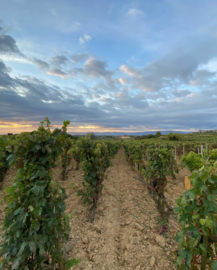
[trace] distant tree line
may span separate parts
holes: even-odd
[[[163,135],[161,133],[160,131],[157,131],[155,135],[153,134],[144,135],[140,136],[137,136],[136,139],[145,139],[158,138]]]

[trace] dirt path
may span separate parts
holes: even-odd
[[[75,244],[77,252],[74,256],[81,259],[81,264],[76,268],[81,269],[120,270],[137,269],[159,269],[163,270],[174,269],[174,257],[172,252],[175,248],[174,236],[179,228],[176,221],[171,218],[171,225],[167,224],[169,230],[165,237],[159,234],[160,229],[164,224],[157,210],[154,202],[149,195],[145,184],[141,181],[137,172],[132,171],[125,159],[123,150],[121,148],[112,162],[114,166],[109,168],[106,173],[106,177],[102,194],[93,224],[86,223],[85,231],[78,230],[80,240]]]
[[[77,189],[82,188],[83,174],[82,169],[70,171],[67,180],[59,183],[66,189],[68,197],[66,200],[66,212],[70,214],[71,218],[70,223],[71,229],[70,238],[64,248],[66,255],[70,258],[79,258],[81,263],[71,269],[118,270],[146,270],[157,269],[161,270],[176,269],[174,265],[174,256],[172,253],[176,248],[175,240],[175,235],[179,230],[179,225],[173,215],[166,224],[160,216],[157,210],[154,202],[148,193],[146,186],[139,176],[138,172],[132,171],[125,159],[123,148],[122,147],[112,161],[113,165],[106,172],[103,190],[96,213],[94,223],[87,222],[87,207],[83,206],[77,194]],[[178,176],[176,185],[171,181],[169,181],[167,198],[171,205],[175,207],[175,199],[183,193],[183,177],[187,172],[181,171]],[[5,182],[5,187],[12,184],[11,180],[14,175],[14,171],[10,171]],[[59,181],[61,170],[59,165],[54,171],[54,179]],[[164,235],[160,235],[160,230],[164,224],[169,229]],[[2,223],[5,204],[0,206],[1,218]],[[4,190],[1,195],[1,200],[4,194]]]

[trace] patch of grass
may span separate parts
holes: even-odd
[[[159,218],[158,221],[159,224],[163,226],[167,226],[168,224],[168,220],[161,218]]]
[[[68,184],[68,186],[70,189],[77,190],[78,188],[78,186],[72,182]]]

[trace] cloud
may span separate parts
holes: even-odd
[[[79,38],[79,40],[80,44],[84,44],[92,39],[93,38],[89,35],[85,34],[83,36]]]
[[[184,47],[175,49],[169,54],[162,58],[152,63],[148,64],[144,71],[144,72],[148,71],[157,74],[157,72],[160,76],[173,79],[178,78],[184,81],[186,81],[191,77],[193,73],[201,64],[206,63],[215,56],[216,56],[217,38],[213,38],[205,42],[198,41],[198,44],[194,44],[194,46],[190,45],[188,41]],[[192,40],[192,42],[196,42],[198,40]]]
[[[7,68],[5,64],[0,60],[0,74],[5,74],[9,72],[10,70],[11,69]]]
[[[32,61],[32,63],[38,67],[38,69],[42,70],[46,70],[50,68],[48,67],[50,67],[48,63],[39,59],[35,58],[33,58]]]
[[[106,62],[104,61],[102,61],[92,57],[85,62],[84,67],[84,74],[88,76],[90,76],[94,78],[101,78],[105,79],[109,87],[116,89],[115,85],[114,84],[114,80],[112,79],[112,75],[114,75],[114,71],[111,71],[107,69],[108,66]]]
[[[142,75],[142,74],[138,69],[134,68],[132,68],[126,65],[122,65],[120,68],[121,71],[133,77],[138,77]]]
[[[128,110],[139,110],[144,109],[149,106],[147,101],[135,98],[135,95],[131,95],[129,90],[126,88],[125,88],[120,92],[119,92],[115,95],[116,99],[117,100],[113,101],[116,107],[118,107],[121,109],[125,108]]]
[[[72,66],[67,67],[67,63],[72,64],[68,58],[64,55],[57,55],[51,58],[49,63],[45,61],[35,58],[31,59],[31,63],[37,66],[37,68],[41,70],[46,72],[47,74],[52,75],[59,76],[64,79],[65,78],[69,75],[69,76],[76,77],[80,75],[83,76],[97,78],[102,78],[106,80],[109,85],[115,87],[114,85],[115,81],[112,77],[114,74],[114,72],[109,70],[108,69],[107,63],[96,58],[97,57],[92,57],[88,59],[90,57],[88,54],[84,54],[78,53],[79,54],[72,55],[71,58],[73,63],[78,63],[82,61],[86,60],[83,66],[84,67],[70,67]]]
[[[56,16],[57,14],[56,10],[57,9],[53,8],[49,11],[53,14],[52,15]]]
[[[132,8],[128,10],[127,15],[128,16],[135,19],[136,18],[143,16],[144,16],[144,12],[140,10],[135,8]]]
[[[62,55],[57,55],[53,57],[52,56],[51,63],[52,65],[58,67],[63,66],[61,65],[66,65],[66,64],[69,60],[66,56]]]
[[[213,72],[206,69],[197,69],[193,74],[192,79],[190,81],[190,85],[193,86],[201,86],[206,84],[216,76],[216,72]]]
[[[22,56],[24,55],[20,52],[20,51],[17,45],[15,40],[9,35],[1,34],[0,37],[0,53],[3,54],[16,54]],[[3,29],[2,27],[1,29]]]
[[[121,84],[123,85],[127,85],[128,84],[128,80],[126,78],[122,77],[121,77],[118,79]]]
[[[11,77],[7,72],[10,72],[5,65],[0,60],[0,78],[5,75],[4,84],[0,88],[0,111],[1,119],[4,121],[13,119],[15,121],[39,121],[46,115],[57,121],[66,119],[66,113],[71,120],[78,121],[79,118],[84,120],[86,116],[93,118],[99,113],[85,107],[83,97],[74,91],[72,92],[60,88],[54,85],[50,85],[33,77],[23,78],[23,79]],[[99,114],[104,115],[103,110]],[[55,115],[58,114],[58,117]]]
[[[53,57],[52,56],[50,64],[46,62],[36,58],[33,58],[31,61],[33,64],[37,66],[37,68],[41,70],[46,72],[47,74],[52,75],[59,76],[64,79],[68,74],[68,73],[62,70],[62,66],[66,65],[66,63],[70,60],[63,55],[58,55]]]
[[[131,77],[132,77],[133,81],[132,86],[131,84],[132,89],[141,89],[146,92],[158,91],[166,87],[172,88],[176,88],[176,86],[182,84],[192,85],[201,84],[202,75],[204,81],[205,76],[210,78],[215,74],[210,72],[202,73],[199,69],[201,65],[206,63],[216,56],[217,52],[217,38],[212,38],[205,42],[196,40],[189,40],[184,46],[175,49],[163,57],[159,59],[149,63],[143,68],[138,69],[125,65],[120,66],[120,70]],[[201,78],[199,83],[198,76]],[[195,42],[193,47],[193,41]],[[197,76],[199,73],[201,74]]]
[[[217,98],[216,94],[217,88],[217,80],[213,81],[206,91],[198,92],[193,92],[187,89],[176,89],[172,91],[162,90],[157,92],[145,93],[141,91],[133,92],[129,87],[125,87],[116,92],[110,92],[107,84],[96,85],[95,91],[84,84],[77,84],[72,88],[61,88],[55,85],[40,80],[36,78],[27,76],[20,78],[10,76],[10,71],[3,62],[0,61],[0,109],[1,121],[6,122],[15,121],[19,124],[21,122],[27,122],[33,125],[31,129],[35,128],[34,123],[42,120],[46,114],[53,124],[59,124],[64,120],[68,119],[76,126],[96,126],[100,129],[122,130],[136,130],[140,131],[145,130],[156,129],[189,129],[193,128],[200,129],[209,129],[216,128]],[[106,62],[94,59],[86,63],[86,73],[88,70],[88,76],[99,78],[103,76],[103,78],[111,75],[107,69]],[[87,68],[94,67],[92,74]]]
[[[88,57],[89,59],[89,55],[87,54],[78,53],[73,55],[72,54],[71,58],[73,62],[78,63],[87,59]]]
[[[6,87],[12,87],[13,85],[13,81],[10,80],[10,76],[8,74],[10,71],[10,69],[6,67],[6,66],[0,59],[0,89]]]
[[[183,89],[181,90],[173,90],[171,93],[172,95],[179,98],[180,97],[186,97],[186,96],[191,94],[191,91]]]
[[[101,94],[105,94],[109,92],[110,87],[106,84],[103,82],[97,82],[99,83],[95,83],[95,84],[92,88],[93,91],[99,95]]]
[[[48,70],[47,72],[48,73],[46,74],[59,76],[63,79],[65,79],[68,74],[60,69],[56,68],[52,68]]]
[[[70,76],[75,77],[81,74],[83,74],[84,70],[83,72],[83,68],[72,68],[69,72]]]
[[[58,85],[28,75],[20,77],[0,60],[0,113],[2,121],[28,121],[32,123],[39,121],[46,115],[58,124],[63,120],[69,119],[76,125],[129,130],[136,129],[189,129],[216,128],[217,81],[216,70],[208,70],[208,64],[216,55],[216,39],[212,38],[204,42],[191,39],[187,42],[181,41],[179,47],[159,58],[158,54],[154,60],[143,66],[132,66],[127,62],[122,64],[119,69],[111,68],[107,61],[92,56],[87,53],[72,54],[70,52],[60,53],[49,58],[45,52],[45,57],[40,59],[36,57],[28,60],[39,69],[51,75],[58,76],[64,79],[72,79],[65,81],[58,81]],[[13,46],[6,51],[16,51]],[[14,45],[17,42],[11,36]]]

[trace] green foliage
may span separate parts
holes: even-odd
[[[7,172],[9,168],[9,165],[7,159],[10,153],[7,151],[6,146],[8,145],[9,141],[7,138],[3,137],[1,138],[0,139],[0,183],[2,183]]]
[[[154,145],[152,145],[148,148],[147,152],[148,160],[147,158],[148,163],[142,171],[142,172],[146,179],[150,191],[153,195],[153,197],[156,201],[159,207],[161,207],[161,210],[164,211],[164,206],[166,206],[171,211],[171,207],[167,204],[164,194],[167,183],[167,179],[166,176],[168,175],[172,175],[177,166],[175,161],[174,159],[174,155],[173,150],[169,150],[167,147],[158,148]]]
[[[132,169],[134,169],[136,163],[138,168],[140,170],[143,159],[143,152],[140,144],[130,143],[124,143],[123,146],[124,146],[125,154],[127,160],[130,164]]]
[[[3,225],[4,234],[0,254],[2,257],[0,269],[22,270],[33,269],[68,269],[73,263],[73,261],[67,261],[62,250],[62,244],[69,238],[69,216],[64,213],[65,209],[65,205],[64,201],[66,197],[65,191],[58,183],[53,181],[51,171],[58,157],[62,151],[62,145],[60,137],[66,130],[56,130],[52,133],[50,130],[50,122],[48,118],[45,118],[38,130],[30,133],[22,133],[6,148],[10,153],[8,159],[9,165],[14,165],[21,156],[24,162],[24,168],[20,168],[17,172],[13,185],[7,189],[7,194],[4,199],[7,204],[6,211],[6,216]],[[47,128],[43,127],[46,123]],[[79,261],[74,261],[75,264]]]
[[[69,155],[73,155],[71,156],[75,159],[76,163],[76,170],[80,169],[79,168],[79,165],[81,161],[82,155],[82,142],[81,140],[77,140],[69,150],[68,153]]]
[[[107,141],[104,143],[106,143],[108,150],[110,158],[113,158],[116,154],[121,145],[121,142],[119,141],[111,142],[113,141]]]
[[[175,164],[173,151],[165,147],[159,148],[158,148],[153,145],[148,150],[147,148],[148,160],[148,165],[146,166],[146,170],[144,170],[144,174],[146,178],[150,181],[157,180],[161,181],[162,180],[164,181],[167,175],[171,175],[171,169],[170,165],[171,161]]]
[[[4,149],[8,143],[8,139],[5,138],[7,137],[0,137],[0,149]]]
[[[140,140],[143,139],[151,139],[156,138],[156,136],[152,134],[148,134],[148,135],[137,136],[136,139]]]
[[[67,137],[65,133],[64,132],[61,136],[60,134],[60,140],[62,144],[63,151],[62,152],[61,158],[62,166],[62,170],[61,177],[63,181],[67,179],[67,168],[70,162],[70,156],[68,152],[71,147],[73,143],[72,139],[68,137]]]
[[[217,160],[217,149],[212,149],[214,150],[210,150],[208,155],[209,157],[209,159],[210,163],[214,164]]]
[[[155,137],[157,138],[161,136],[162,136],[161,132],[158,131],[158,133],[157,131]]]
[[[88,136],[92,139],[90,140],[96,140],[97,138],[97,136],[93,133],[95,132],[90,132],[86,135]]]
[[[175,133],[171,132],[170,133],[166,135],[166,139],[172,141],[179,141],[183,140],[183,135],[179,133]]]
[[[179,220],[182,226],[182,231],[176,234],[176,240],[180,245],[178,256],[176,260],[176,264],[180,270],[194,269],[198,269],[197,266],[201,261],[201,270],[205,270],[208,265],[212,269],[216,269],[215,253],[217,252],[217,203],[216,199],[217,191],[217,163],[210,165],[210,163],[204,160],[204,165],[199,170],[195,170],[190,177],[193,187],[184,193],[184,196],[181,196],[176,200],[178,207],[175,208],[175,212],[179,214]]]
[[[203,162],[201,154],[197,154],[191,151],[191,152],[187,154],[182,156],[181,161],[182,166],[187,166],[190,172],[192,172],[197,169],[198,170],[201,166],[202,168]]]
[[[82,196],[83,201],[84,205],[88,204],[92,206],[96,206],[98,200],[103,186],[102,182],[103,182],[104,175],[105,169],[109,167],[110,163],[109,154],[107,146],[103,143],[97,143],[91,139],[90,135],[87,135],[86,138],[82,138],[81,142],[82,160],[82,166],[84,173],[83,190],[78,190],[78,195]]]

